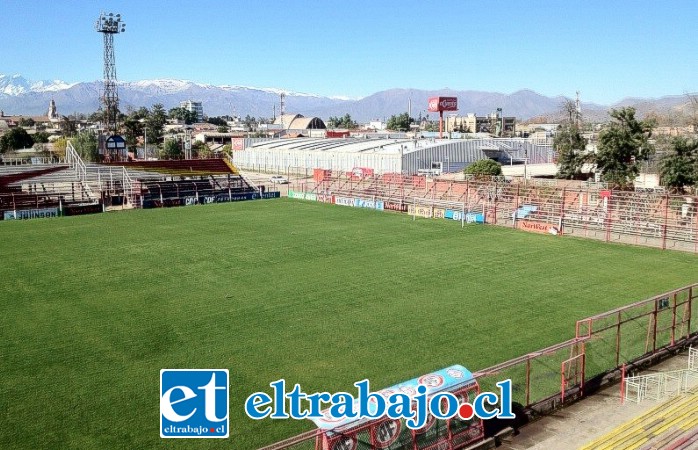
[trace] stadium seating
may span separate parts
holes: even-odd
[[[86,184],[82,182],[73,168],[63,164],[26,164],[22,165],[0,165],[0,212],[32,209],[53,208],[62,205],[95,203],[97,199]]]
[[[698,444],[698,386],[682,396],[676,397],[659,405],[642,415],[624,424],[596,440],[584,446],[581,450],[615,450],[628,449],[647,450],[654,449],[675,450],[693,448]]]

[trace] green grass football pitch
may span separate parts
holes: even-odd
[[[695,255],[527,233],[494,226],[468,225],[463,230],[457,221],[413,219],[404,215],[284,199],[156,210],[140,210],[80,217],[0,223],[0,300],[0,448],[231,448],[252,449],[312,428],[311,421],[248,420],[242,406],[247,396],[280,378],[302,386],[305,392],[355,390],[351,383],[367,377],[375,390],[457,363],[474,371],[572,337],[575,320],[697,281],[698,259]],[[163,368],[229,368],[231,377],[230,440],[162,440],[159,436],[159,371]]]

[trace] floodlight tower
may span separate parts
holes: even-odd
[[[104,83],[102,99],[102,103],[104,107],[104,116],[105,130],[108,135],[116,134],[118,130],[118,94],[116,82],[116,76],[113,35],[125,32],[125,24],[122,20],[120,14],[106,13],[100,13],[100,16],[95,25],[96,30],[104,35]]]

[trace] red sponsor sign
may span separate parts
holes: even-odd
[[[406,212],[407,210],[407,205],[401,203],[386,201],[384,203],[384,209],[387,210]]]
[[[451,111],[458,111],[457,97],[431,97],[428,101],[428,111],[432,112]]]
[[[523,220],[517,222],[519,228],[527,231],[546,234],[551,234],[555,235],[559,234],[559,230],[557,226],[548,223]]]
[[[245,149],[245,142],[244,138],[232,138],[232,150],[237,151],[241,151]]]
[[[332,195],[318,194],[316,198],[317,202],[328,203],[335,203],[334,196]]]

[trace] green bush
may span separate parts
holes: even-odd
[[[464,174],[471,174],[479,176],[493,176],[502,175],[502,169],[501,164],[493,160],[489,159],[480,160],[468,166],[464,170]]]

